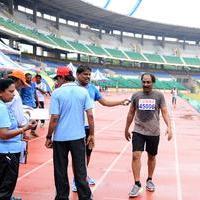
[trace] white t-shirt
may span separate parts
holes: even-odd
[[[175,89],[174,89],[171,91],[172,97],[176,98],[178,94],[177,90]]]
[[[35,82],[36,87],[41,89],[42,90],[46,92],[47,90],[46,84],[43,82],[42,82],[38,84],[36,83]],[[38,90],[36,90],[37,98],[38,96],[38,101],[43,101],[44,103],[44,94]]]

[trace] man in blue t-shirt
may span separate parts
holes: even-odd
[[[26,105],[32,108],[36,108],[36,99],[37,101],[36,94],[36,88],[35,83],[32,82],[32,75],[30,73],[26,73],[25,75],[26,79],[26,82],[29,86],[22,88],[21,91],[20,95],[21,95],[23,105]]]
[[[72,159],[74,172],[75,180],[77,186],[78,194],[79,199],[86,200],[92,200],[92,195],[87,180],[86,182],[87,175],[85,159],[85,141],[84,118],[84,112],[88,113],[87,114],[88,122],[90,129],[89,136],[87,140],[87,144],[89,145],[89,148],[93,148],[94,144],[94,123],[92,110],[93,106],[88,93],[86,89],[77,85],[74,78],[71,70],[66,67],[58,68],[56,79],[61,77],[64,81],[60,87],[55,90],[52,94],[51,98],[50,111],[51,116],[49,126],[48,133],[46,137],[46,147],[49,148],[53,147],[54,173],[56,189],[56,199],[69,199],[69,182],[67,173],[68,161],[68,153],[71,152]],[[53,141],[51,140],[53,135]]]
[[[126,99],[114,101],[111,101],[104,98],[100,92],[96,87],[96,86],[90,83],[91,75],[91,71],[92,71],[90,67],[85,65],[80,65],[77,69],[76,73],[77,79],[77,84],[86,88],[89,94],[90,98],[94,105],[95,101],[98,101],[101,105],[110,107],[114,106],[123,105],[128,105],[130,100]],[[89,148],[87,144],[86,147],[87,162],[87,166],[89,165],[92,149]],[[85,121],[85,124],[86,140],[88,136],[90,130],[87,121],[87,117]],[[88,175],[87,180],[90,185],[94,185],[95,184],[95,180],[89,176]],[[77,190],[74,180],[72,183],[72,191],[76,192]]]

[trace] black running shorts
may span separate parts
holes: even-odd
[[[144,151],[144,150],[148,152],[150,155],[155,156],[157,154],[158,150],[158,148],[160,136],[149,136],[143,135],[139,133],[135,132],[133,132],[132,143],[132,149],[133,153],[135,151]]]

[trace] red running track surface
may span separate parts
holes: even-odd
[[[157,163],[153,179],[156,185],[156,191],[152,193],[145,191],[145,181],[147,177],[147,159],[146,152],[144,152],[142,158],[141,181],[144,188],[142,195],[133,199],[140,200],[196,200],[200,199],[200,191],[198,187],[200,179],[200,138],[199,134],[200,126],[200,114],[191,107],[188,103],[181,99],[178,99],[176,109],[172,109],[171,104],[171,99],[170,94],[165,94],[172,120],[172,124],[174,128],[174,136],[172,141],[168,143],[165,133],[166,127],[162,119],[161,122],[161,141],[159,147],[159,152],[157,158]],[[96,185],[91,188],[93,192],[95,200],[127,200],[129,191],[134,183],[131,168],[131,143],[126,141],[124,137],[124,130],[126,118],[129,106],[104,107],[97,103],[95,113],[96,119],[95,127],[96,145],[92,155],[91,162],[88,169],[88,174],[96,179]],[[46,124],[44,128],[38,128],[39,138],[31,139],[29,143],[28,163],[20,166],[20,172],[15,192],[15,196],[20,196],[24,200],[53,200],[55,196],[55,192],[53,176],[52,150],[46,149],[44,145],[45,141],[45,136],[47,132],[48,125]],[[120,94],[105,94],[108,99],[116,100],[117,99],[130,98],[131,94],[126,93]],[[77,193],[70,192],[70,200],[77,200]],[[70,182],[72,179],[71,161],[68,169]]]

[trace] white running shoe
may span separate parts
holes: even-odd
[[[154,192],[155,190],[155,186],[153,182],[151,181],[153,180],[148,180],[146,183],[146,189],[151,192]]]
[[[89,176],[87,176],[87,181],[89,185],[95,185],[96,183],[95,179],[94,179]]]
[[[77,192],[77,186],[76,188],[75,180],[73,179],[71,187],[73,192]]]
[[[142,193],[143,189],[144,188],[137,186],[139,185],[134,185],[130,192],[129,193],[129,197],[136,197],[140,195]]]

